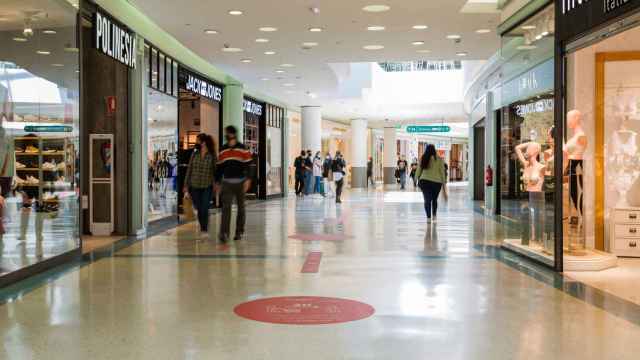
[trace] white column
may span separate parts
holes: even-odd
[[[321,150],[322,145],[321,141],[322,137],[322,124],[321,107],[317,106],[302,106],[302,119],[301,123],[302,133],[302,146],[303,150],[310,150],[314,153]]]
[[[395,170],[397,166],[397,149],[396,130],[394,127],[384,128],[384,156],[383,160],[384,168],[384,181],[385,185],[396,184],[395,174]]]
[[[350,159],[352,168],[351,177],[351,188],[363,188],[367,187],[367,120],[363,119],[354,119],[351,123],[351,129],[352,133],[351,142],[351,155],[352,159]]]

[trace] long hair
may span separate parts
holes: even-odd
[[[197,137],[200,142],[206,146],[208,151],[211,155],[215,155],[216,148],[215,147],[215,143],[213,139],[210,135],[204,133],[200,133]]]
[[[424,170],[428,169],[431,164],[431,160],[436,158],[437,154],[435,146],[432,144],[428,144],[424,153],[421,159],[421,168]]]

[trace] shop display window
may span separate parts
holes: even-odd
[[[4,15],[0,51],[0,185],[2,200],[0,210],[2,221],[0,228],[0,276],[10,273],[79,248],[79,155],[79,58],[77,41],[76,9],[67,2],[36,0],[24,6],[18,3],[0,4],[0,13]]]
[[[266,148],[266,171],[267,177],[266,181],[267,191],[267,195],[283,194],[283,129],[284,109],[270,104],[266,106],[267,110],[267,132],[266,137],[267,141]]]

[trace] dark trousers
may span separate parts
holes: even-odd
[[[336,201],[340,201],[344,183],[344,178],[340,180],[335,182],[336,184]]]
[[[301,195],[304,191],[304,175],[296,175],[295,180],[295,189],[296,195]]]
[[[212,193],[213,195],[212,186],[207,188],[191,188],[190,192],[194,208],[196,209],[201,231],[205,232],[208,231],[209,210],[212,199]]]
[[[419,184],[423,194],[425,210],[426,214],[429,219],[433,216],[437,216],[438,198],[440,192],[443,184],[426,180],[420,180]]]
[[[227,237],[230,232],[230,226],[233,200],[235,198],[237,202],[238,212],[236,220],[236,234],[240,233],[244,233],[246,218],[245,197],[244,184],[242,183],[234,184],[236,183],[225,183],[223,182],[221,190],[222,214],[220,235],[223,237]]]

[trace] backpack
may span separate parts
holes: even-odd
[[[323,164],[323,177],[327,178],[329,177],[329,173],[331,170],[332,164],[332,160],[326,158]]]

